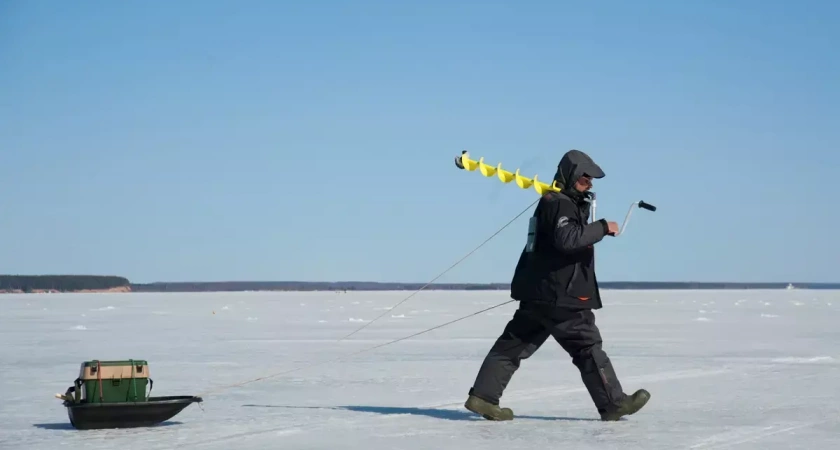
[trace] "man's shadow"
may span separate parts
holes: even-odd
[[[465,421],[487,421],[485,419],[468,411],[462,410],[435,408],[403,407],[373,406],[361,406],[357,405],[347,406],[338,406],[330,407],[277,405],[247,404],[242,407],[267,408],[304,409],[339,410],[369,413],[384,415],[415,415],[429,417],[442,420]],[[514,419],[543,420],[546,421],[599,421],[601,419],[546,416],[516,415]]]

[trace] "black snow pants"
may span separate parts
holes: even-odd
[[[485,358],[470,393],[491,403],[498,405],[504,390],[523,359],[527,359],[536,352],[549,336],[553,337],[571,357],[573,363],[580,371],[582,380],[599,412],[612,411],[626,398],[609,358],[602,349],[602,339],[592,310],[577,310],[522,303]]]

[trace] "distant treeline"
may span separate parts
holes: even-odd
[[[127,278],[115,276],[77,275],[0,275],[0,292],[34,292],[51,291],[56,292],[101,291],[121,289],[137,292],[225,292],[248,291],[412,291],[424,288],[425,283],[371,282],[348,281],[344,282],[261,281],[193,282],[177,282],[131,283]],[[631,290],[698,290],[709,289],[724,290],[747,289],[786,289],[788,282],[771,283],[700,282],[600,282],[602,289]],[[506,283],[440,283],[426,286],[425,290],[509,290],[510,285]],[[840,283],[793,283],[794,287],[800,289],[840,289]]]
[[[130,282],[127,278],[116,276],[74,275],[0,275],[0,291],[19,291],[23,292],[44,291],[69,292],[91,290],[105,290],[130,286]]]
[[[242,282],[166,282],[143,284],[132,284],[132,292],[170,292],[279,291],[386,291],[401,290],[410,291],[417,290],[423,287],[426,283],[391,283],[369,282],[297,282],[293,281],[273,282],[266,281]],[[692,290],[711,289],[720,290],[743,289],[785,289],[789,283],[684,282],[602,282],[598,284],[604,289],[640,290],[642,289],[657,290],[673,289],[678,290]],[[509,290],[509,283],[441,283],[427,286],[424,290]],[[795,287],[801,289],[840,289],[840,283],[794,283]]]

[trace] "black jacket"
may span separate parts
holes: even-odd
[[[511,286],[511,297],[522,302],[533,302],[549,304],[559,307],[589,309],[600,309],[602,304],[594,268],[594,244],[600,242],[608,232],[607,222],[602,219],[589,224],[590,205],[587,194],[576,191],[573,187],[577,179],[584,174],[601,179],[605,173],[584,153],[573,149],[560,160],[555,179],[562,192],[549,192],[541,198],[529,223],[528,240],[516,267]]]

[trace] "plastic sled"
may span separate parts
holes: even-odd
[[[146,401],[138,402],[98,403],[89,403],[85,401],[78,403],[65,400],[64,405],[67,409],[68,415],[72,426],[80,430],[147,427],[157,425],[175,416],[192,403],[199,403],[203,401],[201,397],[193,396],[165,396],[161,397],[149,397]]]

